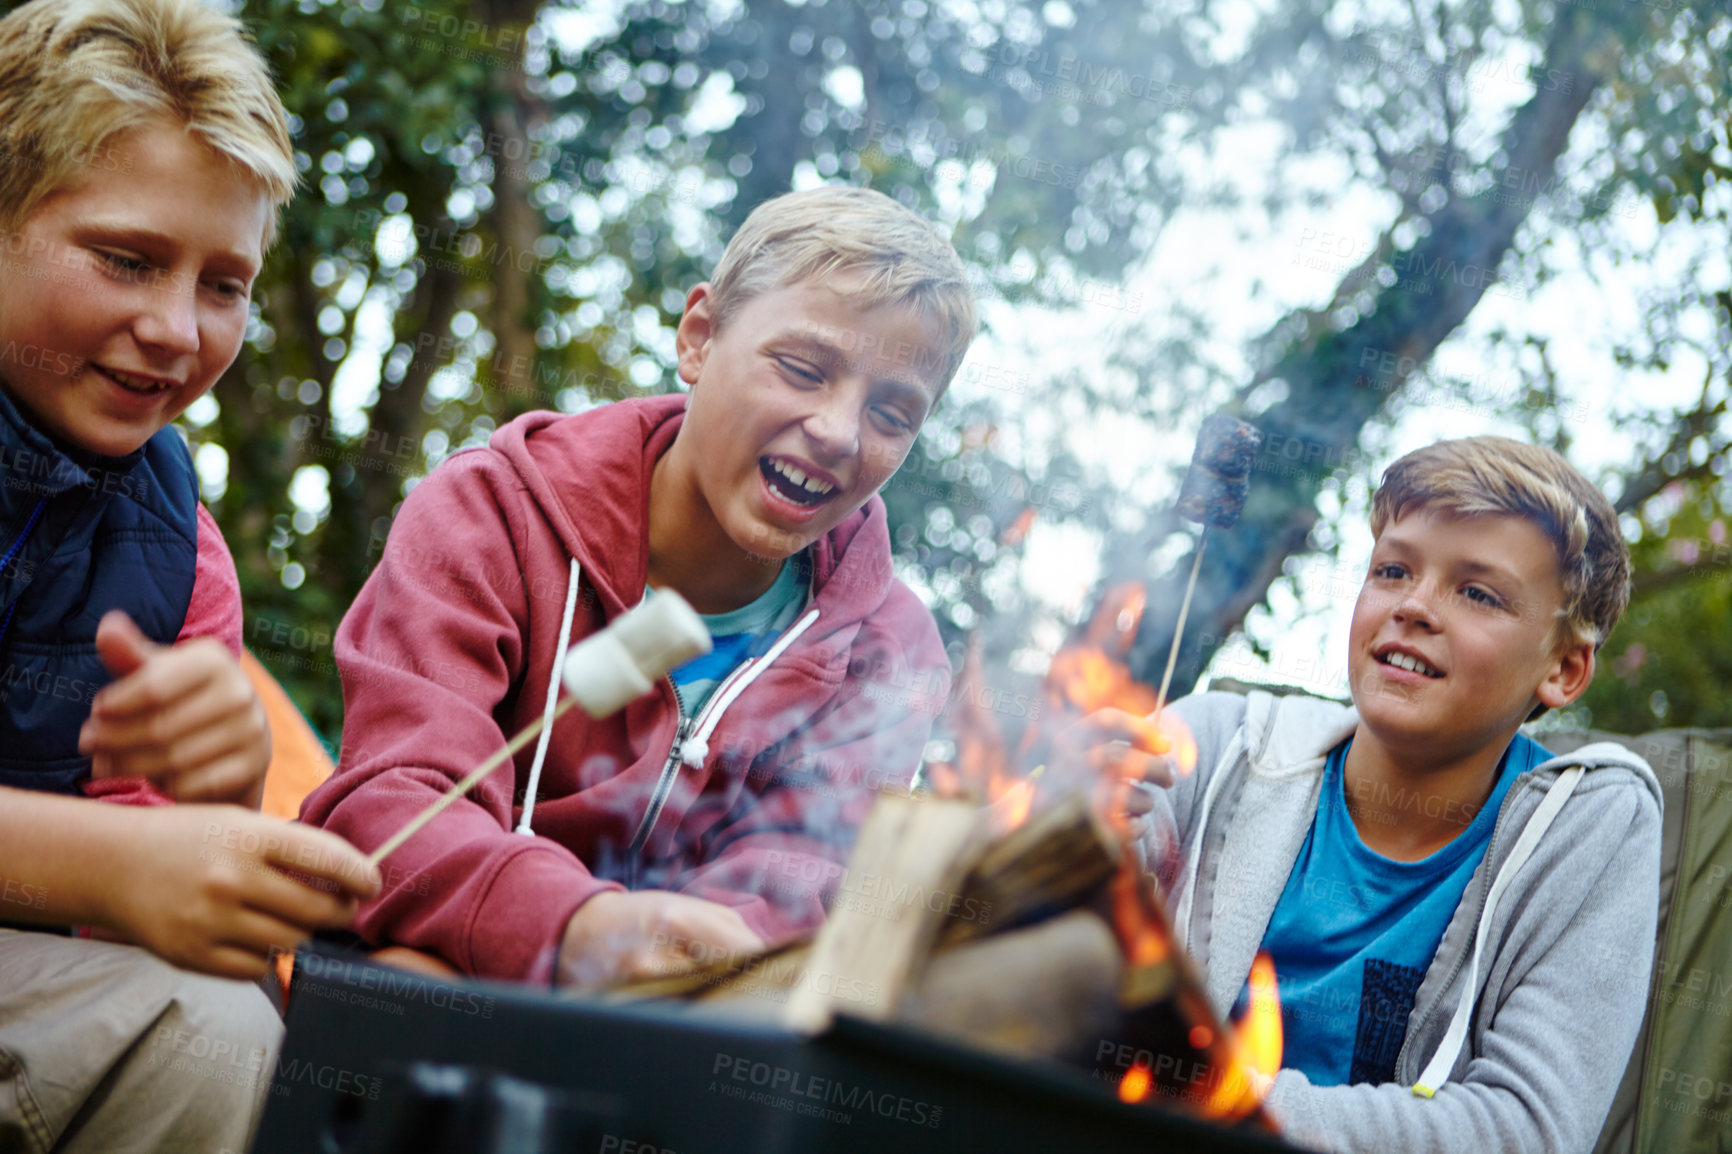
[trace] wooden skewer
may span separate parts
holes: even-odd
[[[515,735],[503,746],[426,808],[369,856],[368,861],[376,867],[390,854],[534,738],[543,728],[543,717],[538,716]],[[563,696],[551,714],[555,720],[578,701],[575,696]]]
[[[1176,658],[1188,613],[1198,578],[1206,544],[1207,525],[1199,533],[1197,551],[1180,607],[1168,658],[1158,692],[1156,709],[1149,719],[1156,724],[1164,707],[1176,663]]]

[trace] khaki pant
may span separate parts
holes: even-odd
[[[283,1026],[260,987],[182,971],[135,947],[0,929],[0,1154],[124,1154],[160,1151],[190,1154],[237,1154],[247,1149],[267,1092]]]

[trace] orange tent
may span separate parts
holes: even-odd
[[[297,818],[302,800],[335,771],[333,762],[302,713],[279,684],[250,651],[243,650],[241,664],[265,707],[272,738],[272,757],[267,772],[261,812],[287,819]]]

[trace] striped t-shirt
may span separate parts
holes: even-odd
[[[779,636],[797,620],[808,602],[810,565],[804,551],[790,558],[766,593],[741,608],[724,613],[699,615],[712,636],[712,651],[673,670],[670,676],[679,692],[683,715],[691,719],[703,706],[716,686],[744,661],[767,651]]]

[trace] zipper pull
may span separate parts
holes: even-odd
[[[677,725],[676,734],[668,755],[668,764],[674,764],[683,760],[685,745],[695,727],[693,720],[682,715]]]

